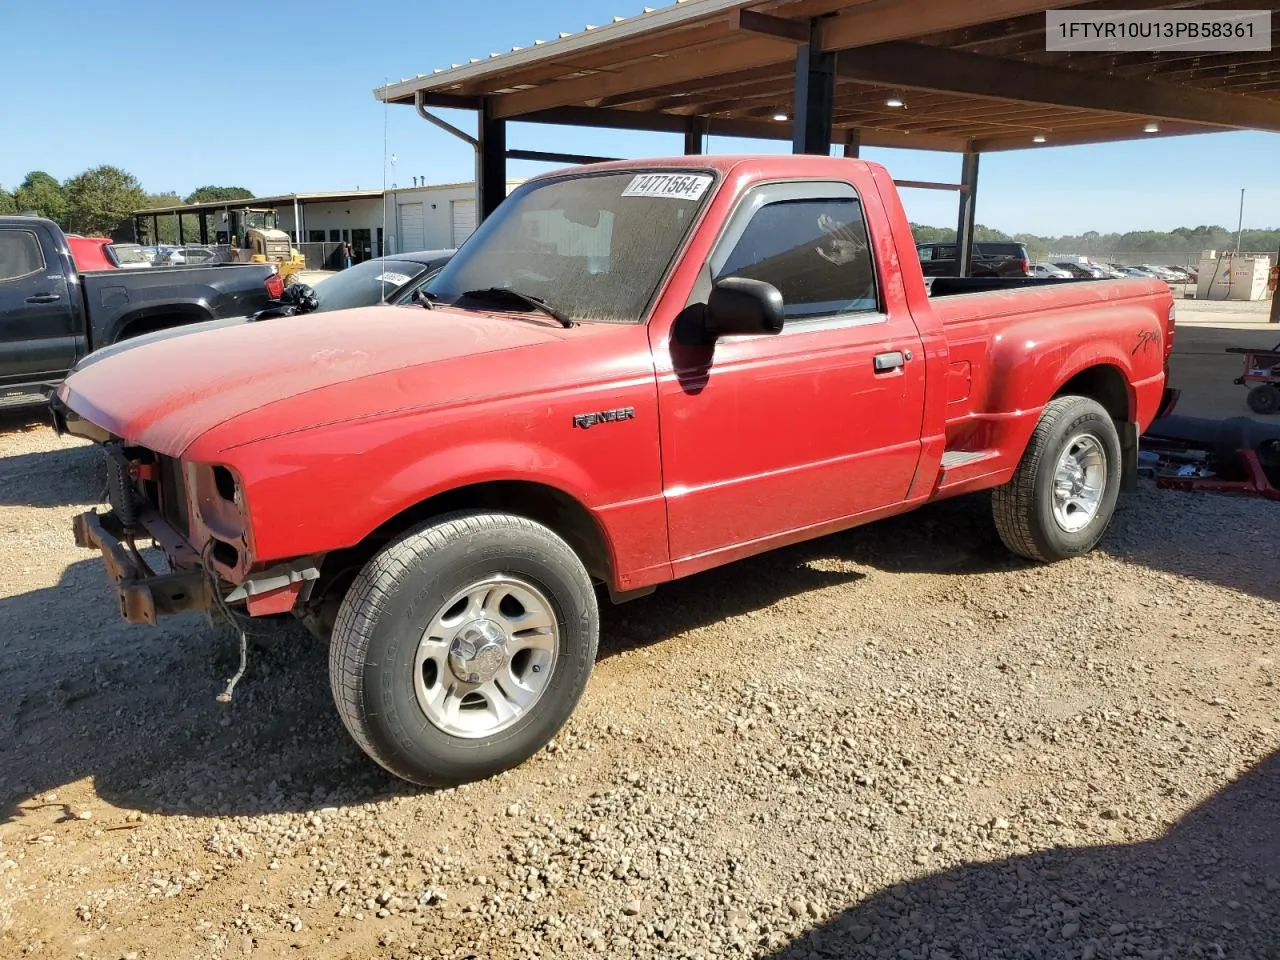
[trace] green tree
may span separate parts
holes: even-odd
[[[950,243],[955,241],[955,230],[951,228],[934,227],[911,222],[910,226],[916,243]]]
[[[66,227],[67,202],[63,186],[49,174],[43,171],[31,171],[15,191],[14,200],[19,212],[32,210]]]
[[[1014,240],[1023,243],[1031,260],[1042,260],[1051,252],[1049,239],[1034,234],[1024,233],[1018,233],[1013,236]],[[1055,247],[1052,252],[1057,252]]]
[[[208,202],[247,199],[255,195],[244,187],[226,187],[207,185],[198,188],[185,198],[183,202],[188,204]]]
[[[72,230],[89,234],[105,234],[120,233],[124,236],[133,236],[129,217],[132,212],[144,206],[146,197],[137,179],[118,167],[104,165],[86,171],[67,182],[65,190],[68,208],[67,219]]]
[[[17,213],[17,206],[13,195],[0,186],[0,215],[11,215]]]

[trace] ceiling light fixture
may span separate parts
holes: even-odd
[[[901,97],[895,94],[889,97],[885,102],[885,106],[892,108],[901,108],[905,107],[905,102]]]
[[[1033,138],[1033,143],[1042,143],[1046,142],[1046,137],[1042,134],[1036,134]]]
[[[1152,121],[1147,123],[1143,128],[1145,133],[1158,133],[1160,128],[1157,122]]]
[[[779,122],[786,121],[789,119],[788,115],[784,113],[777,113],[773,115],[772,119]]]

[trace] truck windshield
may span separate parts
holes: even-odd
[[[587,175],[526,183],[517,188],[479,228],[426,289],[441,301],[453,303],[472,291],[504,288],[543,300],[561,314],[575,320],[620,323],[640,323],[657,288],[710,192],[713,176],[706,172],[668,170],[642,173],[633,171]],[[466,305],[484,302],[466,297]]]

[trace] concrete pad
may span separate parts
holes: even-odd
[[[1243,356],[1225,352],[1227,347],[1269,349],[1280,343],[1280,325],[1268,323],[1270,301],[1240,302],[1178,300],[1175,341],[1171,364],[1171,385],[1182,391],[1175,413],[1183,415],[1218,419],[1241,416],[1272,424],[1280,424],[1280,417],[1256,415],[1246,405],[1247,388],[1231,382],[1243,371]]]

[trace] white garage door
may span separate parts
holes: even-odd
[[[452,220],[452,246],[456,248],[475,230],[476,223],[475,200],[454,200],[451,208]]]
[[[419,203],[399,204],[399,228],[400,240],[397,253],[411,252],[425,249],[425,234],[423,204]]]

